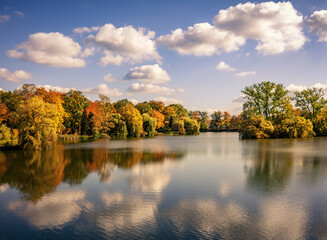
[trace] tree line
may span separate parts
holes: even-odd
[[[245,102],[243,105],[243,111],[241,115],[241,120],[239,128],[240,137],[244,139],[255,138],[255,139],[266,138],[301,138],[317,136],[327,136],[327,103],[324,90],[320,88],[309,88],[299,91],[291,92],[285,89],[283,85],[270,82],[261,82],[247,87],[241,92],[244,94]]]
[[[126,99],[121,100],[112,103],[109,97],[102,95],[99,96],[100,100],[91,101],[79,91],[71,90],[66,93],[46,89],[30,84],[24,84],[22,87],[13,91],[0,91],[0,145],[10,145],[15,144],[25,148],[37,149],[46,147],[57,139],[60,134],[70,134],[87,135],[93,138],[115,138],[138,137],[152,136],[160,134],[183,135],[198,135],[200,131],[238,129],[235,124],[237,117],[231,116],[228,112],[223,113],[219,111],[212,114],[212,121],[207,112],[195,111],[189,111],[180,104],[171,104],[167,106],[162,102],[156,101],[151,101],[139,103],[135,105],[130,101]]]
[[[17,145],[23,148],[44,148],[57,139],[59,135],[64,134],[86,135],[92,138],[120,138],[154,136],[159,134],[182,135],[195,135],[202,131],[239,131],[240,137],[244,139],[253,138],[278,138],[285,137],[290,138],[320,136],[327,136],[327,102],[325,98],[323,89],[311,88],[291,93],[281,84],[269,82],[262,82],[247,87],[242,91],[245,101],[241,115],[233,116],[227,112],[216,111],[210,115],[203,111],[189,111],[180,104],[171,104],[166,106],[163,102],[155,101],[147,101],[134,105],[131,101],[124,99],[112,103],[109,97],[99,94],[99,100],[91,101],[79,91],[71,90],[66,93],[46,89],[30,84],[25,84],[19,89],[12,91],[0,91],[0,145]]]

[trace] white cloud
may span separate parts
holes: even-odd
[[[23,12],[19,11],[15,11],[15,15],[20,18],[25,18],[25,16]]]
[[[319,36],[319,40],[317,41],[327,41],[327,10],[322,10],[320,11],[316,11],[311,15],[309,19],[307,19],[307,22],[309,26],[309,30]]]
[[[136,80],[143,81],[147,83],[151,83],[156,84],[162,83],[170,81],[170,77],[166,71],[161,68],[158,64],[153,64],[155,65],[144,65],[139,67],[131,68],[124,78],[126,80]]]
[[[222,61],[218,63],[216,67],[216,70],[225,71],[233,71],[237,70],[224,62]]]
[[[302,31],[303,18],[292,5],[292,2],[280,2],[276,3],[272,2],[267,2],[256,4],[248,2],[244,4],[239,4],[234,7],[232,6],[225,10],[220,10],[217,16],[215,16],[214,21],[217,28],[223,29],[244,38],[254,39],[259,42],[255,49],[259,52],[264,55],[284,53],[282,52],[299,50],[305,43],[306,39]]]
[[[96,46],[101,47],[108,51],[105,54],[110,57],[114,57],[119,55],[126,62],[134,63],[141,62],[145,60],[155,60],[160,61],[161,58],[156,49],[156,45],[153,39],[155,36],[155,32],[146,30],[145,28],[141,28],[135,29],[132,25],[117,28],[112,24],[105,24],[104,26],[100,27],[98,33],[95,35],[89,35],[86,40],[86,44],[88,44]],[[100,64],[104,65],[105,63],[112,64],[112,61],[107,60],[107,61],[102,60]],[[117,63],[117,59],[113,62]],[[120,65],[123,62],[123,61],[120,61]],[[110,51],[111,55],[108,53]]]
[[[133,83],[128,89],[128,92],[133,93],[145,94],[146,93],[154,93],[159,94],[170,95],[176,92],[182,92],[185,90],[183,89],[177,89],[177,90],[159,86],[158,85],[148,84]]]
[[[245,95],[243,94],[239,96],[234,98],[232,101],[234,103],[244,103],[245,101],[245,97],[244,99]]]
[[[118,90],[117,88],[111,89],[105,84],[101,84],[94,88],[90,88],[81,90],[84,94],[101,94],[114,97],[118,97],[122,95],[123,93]]]
[[[81,27],[75,28],[74,27],[73,32],[78,34],[89,33],[96,31],[100,30],[98,29],[100,28],[96,26],[94,27],[89,28],[87,27]]]
[[[127,100],[131,102],[135,105],[139,103],[139,101],[135,99],[129,99]]]
[[[327,95],[327,84],[316,83],[316,84],[309,86],[301,85],[297,85],[291,84],[285,88],[287,89],[285,90],[289,90],[291,92],[302,91],[309,88],[315,88],[319,89],[322,88],[325,92],[326,97]]]
[[[95,48],[85,48],[87,49],[83,49],[85,50],[79,55],[84,58],[88,57],[92,55],[94,55],[95,51]]]
[[[106,74],[103,79],[105,82],[116,82],[117,80],[113,78],[111,74],[109,73],[110,74]]]
[[[0,78],[7,81],[12,82],[21,82],[25,80],[29,80],[32,79],[32,75],[28,72],[22,71],[24,70],[19,70],[12,73],[7,70],[9,69],[4,68],[0,68]]]
[[[70,91],[71,90],[76,90],[73,88],[64,88],[59,86],[43,85],[38,85],[35,87],[42,88],[43,88],[48,91],[50,90],[55,91],[66,93]],[[19,86],[17,89],[21,88],[23,86]]]
[[[9,185],[7,184],[2,184],[4,185],[0,185],[0,193],[2,193],[8,190],[9,189]],[[0,91],[4,91],[1,89],[0,87]]]
[[[233,51],[238,50],[240,46],[245,44],[245,39],[242,37],[228,31],[224,30],[218,29],[210,24],[205,22],[206,23],[198,23],[184,31],[180,28],[175,30],[170,34],[164,36],[160,36],[157,40],[158,43],[163,45],[170,49],[175,50],[180,54],[185,55],[190,55],[192,54],[198,56],[210,56],[214,54],[218,54],[222,52],[229,52]]]
[[[4,23],[10,20],[11,16],[9,15],[0,15],[0,23]]]
[[[24,218],[32,225],[40,229],[50,228],[51,229],[60,227],[69,222],[77,218],[80,214],[83,208],[91,208],[94,206],[89,202],[84,199],[86,194],[83,190],[74,191],[70,191],[66,190],[68,191],[57,192],[50,195],[46,195],[40,200],[36,203],[21,200],[13,202],[10,202],[8,208],[14,212],[18,215]]]
[[[183,100],[174,98],[158,97],[157,97],[153,100],[157,101],[162,102],[166,105],[175,104],[183,104]]]
[[[126,59],[118,54],[116,55],[112,54],[110,51],[104,50],[105,56],[101,57],[100,62],[99,60],[99,64],[100,66],[117,65],[121,65]]]
[[[250,71],[252,72],[242,72],[235,74],[235,76],[240,77],[244,77],[254,75],[256,75],[256,72],[254,71]]]
[[[50,33],[36,33],[29,36],[28,40],[16,46],[14,50],[7,50],[7,56],[14,58],[20,59],[50,66],[55,67],[73,68],[74,67],[85,67],[85,60],[79,57],[81,53],[81,46],[76,42],[74,42],[72,38],[65,36],[61,33],[57,32],[52,32]]]

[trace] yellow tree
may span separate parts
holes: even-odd
[[[128,132],[128,136],[133,137],[140,137],[143,132],[143,118],[139,111],[131,104],[127,103],[127,104],[117,109],[116,109],[118,113],[120,113],[123,119],[126,123]]]
[[[57,133],[61,125],[60,119],[60,115],[57,110],[57,106],[54,104],[44,102],[39,96],[34,96],[22,102],[18,107],[17,111],[19,122],[18,126],[20,143],[23,148],[30,148],[35,149],[42,148],[47,146],[50,140],[55,140]]]

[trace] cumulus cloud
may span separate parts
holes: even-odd
[[[239,4],[220,11],[214,18],[214,22],[217,28],[225,30],[247,39],[254,39],[258,41],[258,45],[256,46],[256,50],[263,55],[276,54],[282,53],[288,51],[292,51],[299,50],[305,43],[306,39],[302,31],[303,18],[293,6],[291,2],[280,2],[276,3],[272,2],[267,2],[256,4],[248,2],[244,4]]]
[[[42,88],[43,88],[48,91],[50,90],[55,91],[66,93],[70,91],[71,90],[76,90],[73,88],[64,88],[59,86],[45,85],[38,85],[35,87]],[[19,86],[17,89],[21,88],[23,86]]]
[[[302,91],[309,88],[315,88],[319,89],[322,88],[325,92],[326,98],[327,96],[327,84],[316,83],[316,84],[309,86],[303,85],[299,85],[291,84],[285,88],[287,89],[285,90],[289,90],[291,92]]]
[[[205,22],[206,23],[198,23],[184,31],[180,28],[175,30],[170,34],[164,36],[160,36],[157,40],[158,43],[163,45],[170,49],[175,50],[180,54],[185,55],[210,56],[214,54],[218,54],[222,52],[229,52],[233,51],[238,50],[241,45],[245,44],[245,40],[242,36],[238,36],[235,34],[225,30],[218,29],[210,24]]]
[[[20,201],[10,202],[8,208],[18,215],[26,219],[32,225],[40,229],[44,229],[47,228],[51,229],[60,227],[69,222],[75,219],[80,215],[83,208],[92,208],[93,206],[89,201],[84,200],[86,195],[85,191],[80,190],[76,191],[67,191],[57,192],[53,194],[45,196],[39,201],[35,205],[35,203],[19,200]]]
[[[0,193],[2,193],[8,190],[9,189],[9,185],[7,184],[2,184],[4,185],[0,185]],[[1,87],[0,90],[1,91],[2,91]]]
[[[245,95],[243,94],[239,96],[234,98],[232,101],[234,103],[244,103],[245,101],[245,97],[244,99]]]
[[[127,80],[136,80],[143,81],[149,83],[157,84],[166,82],[170,81],[170,77],[166,71],[161,68],[158,64],[153,64],[155,65],[144,65],[139,67],[131,68],[129,72],[125,75],[124,79]]]
[[[240,77],[246,77],[247,76],[256,75],[256,72],[255,71],[252,71],[248,72],[244,72],[236,73],[235,76]]]
[[[87,49],[83,49],[85,50],[79,55],[84,58],[88,57],[92,55],[94,55],[95,51],[95,48],[85,48]]]
[[[25,18],[25,16],[23,12],[19,11],[15,11],[15,15],[20,18]]]
[[[11,16],[9,15],[0,15],[0,23],[4,23],[10,20]]]
[[[99,27],[95,26],[96,27],[87,28],[89,27],[81,27],[75,28],[74,27],[73,32],[78,34],[89,33],[94,32],[99,30]]]
[[[131,102],[135,105],[139,103],[139,101],[135,99],[129,99],[127,100]]]
[[[184,92],[184,89],[177,89],[177,90],[165,87],[157,86],[159,85],[134,83],[128,88],[128,92],[133,93],[145,94],[146,93],[154,93],[159,94],[170,95],[177,92]]]
[[[216,67],[216,70],[225,71],[233,71],[237,70],[224,62],[222,61],[218,63]]]
[[[28,40],[16,46],[16,48],[12,50],[7,50],[7,56],[18,59],[29,61],[54,67],[62,67],[66,68],[81,67],[85,67],[85,60],[79,57],[81,53],[81,46],[71,38],[66,36],[61,33],[57,32],[53,32],[49,33],[36,33],[29,36]]]
[[[110,73],[108,74],[106,74],[103,79],[105,82],[116,82],[117,80],[115,78],[114,79]]]
[[[28,72],[22,71],[24,70],[19,70],[12,73],[7,69],[5,68],[0,68],[0,78],[7,81],[12,82],[21,82],[25,80],[29,80],[32,79],[32,75]]]
[[[175,98],[158,97],[157,97],[153,100],[157,101],[162,102],[166,105],[175,104],[183,104],[183,100]]]
[[[104,51],[105,55],[106,56],[101,57],[100,62],[99,60],[99,64],[100,66],[117,65],[121,65],[126,59],[118,54],[116,55],[115,55],[111,52],[106,50]]]
[[[108,51],[105,54],[107,58],[107,62],[103,58],[100,62],[100,64],[105,66],[113,63],[108,58],[118,56],[124,60],[122,61],[115,60],[116,65],[120,65],[123,61],[133,63],[141,62],[145,60],[155,60],[160,61],[161,58],[156,49],[156,45],[153,39],[155,36],[155,32],[144,29],[146,28],[141,28],[135,29],[132,25],[117,28],[112,24],[106,24],[99,28],[97,34],[93,35],[89,35],[86,40],[86,44],[92,45],[103,48]]]
[[[314,33],[318,35],[319,37],[318,41],[327,41],[327,10],[323,10],[319,11],[315,11],[307,20],[307,22],[309,26],[309,30]]]
[[[118,97],[122,95],[123,93],[118,90],[117,88],[111,89],[105,84],[101,84],[94,88],[89,88],[81,90],[83,93],[88,94],[101,94],[114,97]]]

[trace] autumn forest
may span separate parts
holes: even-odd
[[[203,111],[189,111],[180,104],[173,104],[166,106],[163,102],[153,101],[139,103],[135,105],[127,99],[120,100],[112,103],[109,97],[103,95],[99,96],[100,100],[91,101],[79,91],[71,90],[66,93],[41,88],[31,84],[26,84],[14,91],[0,91],[0,145],[5,146],[17,146],[35,149],[48,147],[59,138],[70,135],[83,136],[88,139],[109,138],[113,139],[131,137],[149,137],[159,135],[196,135],[203,131],[239,131],[241,139],[282,138],[289,138],[321,136],[327,136],[327,108],[323,89],[311,88],[296,92],[289,92],[283,85],[270,82],[263,82],[246,87],[242,92],[244,100],[243,112],[238,115],[231,116],[228,112],[216,111],[210,115]]]

